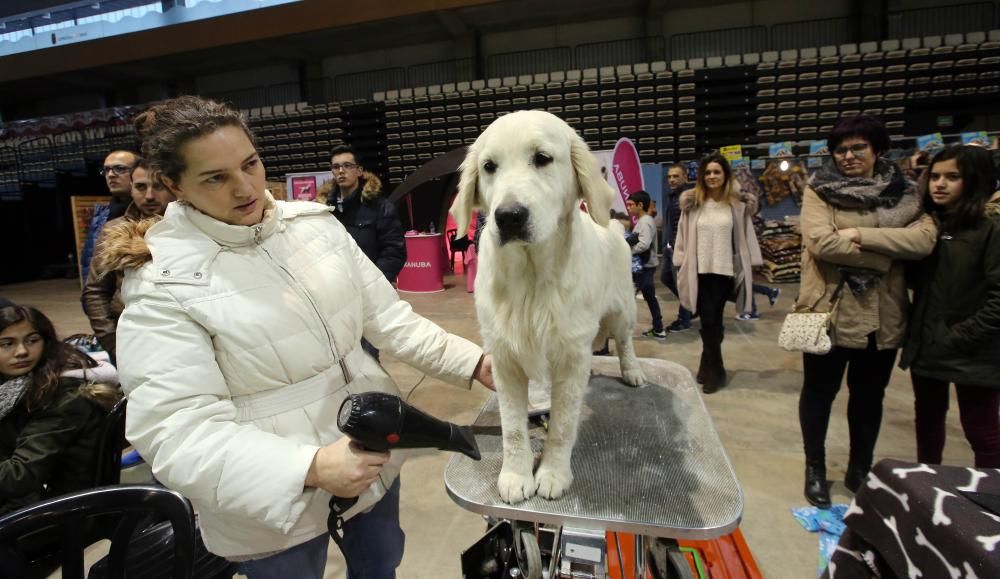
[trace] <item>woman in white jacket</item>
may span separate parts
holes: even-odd
[[[386,371],[360,349],[361,337],[426,373],[468,389],[473,376],[491,388],[490,363],[479,347],[415,314],[322,204],[276,202],[265,189],[265,174],[250,131],[239,113],[221,104],[194,97],[181,97],[155,106],[136,120],[145,155],[157,176],[177,197],[160,222],[131,224],[132,235],[118,235],[110,265],[128,268],[122,291],[126,306],[117,330],[120,379],[129,399],[126,433],[163,484],[188,496],[199,513],[202,534],[209,551],[239,562],[248,578],[321,578],[326,561],[328,504],[331,495],[360,498],[345,515],[343,550],[353,570],[362,577],[392,577],[401,558],[403,538],[398,519],[398,473],[404,456],[365,452],[339,433],[336,413],[349,393],[376,390],[399,393]]]

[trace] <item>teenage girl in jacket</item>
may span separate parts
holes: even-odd
[[[752,222],[757,206],[756,198],[742,198],[727,160],[717,152],[706,157],[699,163],[697,181],[694,189],[683,192],[680,199],[681,215],[673,258],[674,264],[678,266],[678,285],[682,307],[700,315],[703,350],[696,380],[702,384],[704,393],[713,393],[725,385],[726,376],[721,347],[724,335],[723,313],[726,302],[736,295],[737,306],[744,314],[751,311],[752,268],[763,263]]]
[[[5,513],[41,500],[90,487],[95,484],[98,440],[104,416],[120,396],[116,387],[118,373],[107,363],[99,364],[74,347],[59,340],[51,321],[36,308],[11,305],[0,309],[0,513]]]
[[[962,427],[974,453],[976,468],[1000,468],[1000,196],[990,153],[986,149],[970,146],[954,146],[940,151],[931,160],[926,187],[925,207],[940,225],[939,241],[933,254],[920,264],[909,336],[902,357],[901,366],[910,368],[915,400],[917,458],[920,463],[940,464],[945,443],[945,423],[949,402],[949,384],[955,384]]]
[[[337,427],[338,409],[348,394],[375,390],[399,394],[385,370],[360,348],[361,338],[428,374],[468,388],[473,377],[491,387],[490,363],[479,347],[416,315],[323,204],[275,201],[265,189],[265,172],[251,133],[240,113],[221,104],[196,97],[182,97],[157,104],[135,121],[154,174],[178,199],[155,225],[137,224],[134,237],[116,246],[109,266],[127,268],[122,292],[126,307],[118,327],[119,371],[130,399],[125,432],[163,484],[184,494],[198,509],[202,535],[210,552],[241,562],[241,573],[252,579],[322,578],[327,558],[330,496],[358,497],[358,503],[345,513],[342,544],[351,577],[392,578],[401,559],[404,537],[399,525],[399,473],[404,453],[369,453],[344,437]]]

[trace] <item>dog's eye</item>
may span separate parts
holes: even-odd
[[[543,167],[549,164],[553,161],[552,157],[546,154],[541,152],[536,152],[533,158],[533,164],[537,167]]]
[[[492,174],[496,171],[497,167],[496,163],[488,159],[483,165],[483,169],[487,174]]]

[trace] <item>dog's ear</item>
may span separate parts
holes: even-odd
[[[481,209],[481,202],[478,190],[479,169],[478,164],[478,149],[475,143],[469,147],[465,158],[460,167],[460,178],[457,195],[449,211],[456,222],[457,231],[463,236],[470,226],[472,210]]]
[[[586,204],[591,217],[599,225],[605,226],[609,224],[611,207],[613,198],[613,191],[606,181],[602,178],[595,159],[588,146],[578,134],[573,136],[571,146],[571,160],[579,187],[580,196]]]

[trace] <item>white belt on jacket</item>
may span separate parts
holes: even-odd
[[[353,380],[360,365],[360,356],[366,355],[359,345],[339,361],[338,365],[310,378],[290,385],[250,394],[234,396],[231,400],[236,409],[236,422],[244,423],[280,414],[300,408],[336,392],[343,388]]]

